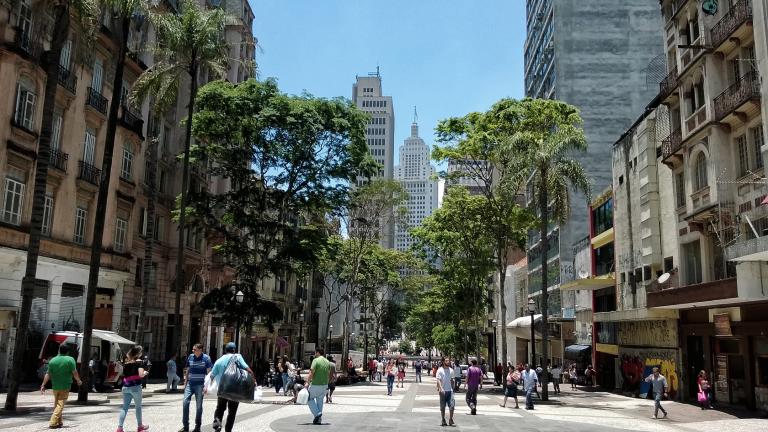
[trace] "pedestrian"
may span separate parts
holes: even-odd
[[[97,392],[96,385],[96,379],[99,373],[100,361],[98,352],[94,352],[89,362],[89,378],[88,382],[90,387],[89,390],[91,392]]]
[[[578,380],[576,364],[572,365],[571,366],[569,372],[569,377],[571,385],[572,390],[577,390],[577,378]]]
[[[587,384],[589,386],[594,386],[595,384],[595,378],[596,373],[592,365],[590,364],[585,371],[585,375]]]
[[[314,417],[313,424],[318,425],[322,424],[323,402],[331,376],[331,363],[324,356],[324,350],[321,348],[316,348],[315,357],[312,362],[307,380],[309,396],[308,405],[310,410]]]
[[[367,369],[368,373],[368,381],[373,382],[376,369],[376,361],[373,357],[368,360],[368,365]]]
[[[139,344],[130,349],[126,355],[126,359],[123,365],[123,385],[122,389],[123,401],[119,416],[118,426],[116,432],[123,432],[123,428],[126,417],[132,401],[135,406],[135,411],[137,422],[137,432],[147,431],[149,428],[142,420],[142,380],[148,375],[148,371],[144,367],[145,363],[142,359],[143,349]]]
[[[667,412],[661,405],[661,401],[663,397],[667,397],[668,385],[665,377],[659,373],[659,367],[653,367],[652,374],[645,378],[645,381],[651,383],[651,389],[654,395],[654,413],[653,418],[658,420],[658,411],[661,410],[663,414],[663,418],[667,418]]]
[[[328,392],[326,395],[326,403],[333,403],[332,395],[335,390],[336,386],[337,376],[337,369],[336,365],[332,356],[328,355],[327,357],[330,364],[330,375],[328,385]]]
[[[382,360],[378,362],[377,367],[378,382],[382,382],[382,378],[384,374],[385,362],[383,358]]]
[[[296,403],[297,399],[297,397],[300,391],[305,388],[306,384],[306,382],[301,376],[300,371],[299,371],[294,381],[293,390],[293,396],[291,400],[294,404]]]
[[[149,375],[152,364],[149,358],[149,354],[146,352],[142,352],[142,354],[140,360],[142,363],[143,367],[146,372],[146,375],[142,378],[141,383],[142,390],[143,389],[145,389],[147,384],[147,378],[145,378]]]
[[[422,364],[420,361],[416,361],[415,363],[414,361],[415,377],[415,382],[421,383],[422,381]]]
[[[520,381],[521,377],[520,372],[513,367],[511,363],[508,363],[508,372],[506,378],[506,385],[504,401],[500,406],[502,407],[506,407],[507,398],[510,397],[514,398],[515,404],[515,408],[519,410],[519,405],[517,397],[517,387]]]
[[[526,364],[525,369],[521,375],[521,379],[523,383],[523,388],[525,392],[526,398],[526,410],[534,410],[533,398],[533,394],[536,390],[538,382],[538,376],[535,370],[531,369],[529,364]]]
[[[561,380],[562,374],[562,369],[560,365],[555,365],[555,367],[550,370],[550,374],[554,389],[555,394],[561,393],[559,384]]]
[[[453,372],[454,384],[455,388],[455,392],[458,393],[460,389],[462,380],[462,370],[461,366],[458,361],[454,361],[453,365],[454,365],[452,370]]]
[[[392,394],[395,378],[395,361],[391,358],[388,363],[386,368],[387,384],[387,388],[388,396],[392,396]]]
[[[503,373],[503,369],[502,364],[498,362],[494,370],[494,381],[495,385],[500,386],[502,382]]]
[[[185,373],[184,383],[182,427],[178,432],[189,432],[189,405],[194,394],[196,405],[196,412],[194,432],[200,432],[201,428],[203,409],[203,394],[205,378],[213,367],[210,357],[204,353],[202,344],[198,343],[193,346],[193,353],[188,356],[185,363],[184,375]]]
[[[283,388],[282,371],[283,367],[282,363],[282,359],[278,356],[276,357],[274,362],[275,376],[275,380],[274,385],[276,393],[279,394]]]
[[[64,407],[69,395],[73,379],[78,383],[78,387],[82,384],[74,358],[68,355],[70,346],[62,343],[59,347],[58,355],[52,358],[47,364],[47,369],[44,374],[42,383],[40,388],[41,394],[45,393],[47,383],[51,381],[54,400],[54,409],[49,421],[49,428],[63,428],[62,416]]]
[[[287,356],[283,356],[283,364],[285,372],[283,376],[283,396],[287,395],[290,390],[292,393],[296,374],[296,368],[294,364],[290,360]]]
[[[440,409],[442,421],[441,426],[455,426],[453,417],[454,415],[455,402],[453,396],[453,388],[454,375],[450,361],[447,357],[442,357],[442,367],[437,370],[436,375],[437,390],[438,390],[440,401]],[[445,418],[445,414],[446,404],[449,408],[449,423],[446,423]]]
[[[404,387],[405,369],[405,363],[401,361],[399,361],[397,369],[397,373],[398,387],[402,388]]]
[[[233,342],[228,342],[225,346],[225,354],[216,361],[211,371],[211,379],[219,383],[221,378],[224,374],[231,358],[235,357],[235,363],[238,368],[245,370],[252,376],[255,376],[252,370],[247,364],[241,355],[237,353],[237,345]],[[214,431],[219,432],[222,428],[222,422],[224,411],[227,410],[227,418],[223,429],[227,432],[231,432],[234,424],[237,411],[239,406],[239,402],[230,400],[221,397],[217,397],[217,405],[214,414],[213,427]]]
[[[698,399],[702,409],[707,409],[705,408],[713,409],[712,398],[711,385],[706,372],[707,371],[701,370],[698,375],[697,382],[699,389],[699,393],[703,395],[703,398],[699,397]]]
[[[482,378],[483,380],[482,370],[477,365],[477,360],[472,358],[471,365],[467,371],[466,389],[467,389],[465,398],[468,406],[469,406],[471,415],[476,415],[478,389],[482,388]]]
[[[177,386],[181,380],[177,374],[177,365],[174,354],[171,354],[166,364],[167,374],[166,372],[167,378],[166,393],[175,392],[177,391]]]

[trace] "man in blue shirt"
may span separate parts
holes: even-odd
[[[254,373],[244,360],[240,354],[237,354],[237,345],[233,342],[228,342],[225,347],[225,354],[216,361],[211,372],[212,377],[218,384],[225,371],[231,358],[235,356],[235,361],[239,368],[246,370],[252,377]],[[237,410],[240,402],[218,397],[217,402],[217,406],[214,415],[213,427],[214,431],[219,432],[222,427],[222,420],[225,409],[227,412],[227,419],[224,428],[226,432],[231,432],[233,428]]]
[[[203,388],[206,375],[210,372],[213,365],[209,356],[203,353],[203,345],[199,343],[194,345],[192,354],[190,354],[186,360],[185,367],[185,371],[183,405],[183,417],[182,421],[183,425],[179,432],[189,432],[189,407],[192,396],[194,394],[196,403],[195,432],[200,432],[202,419],[203,405]]]

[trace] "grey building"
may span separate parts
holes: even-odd
[[[576,156],[591,177],[593,190],[599,192],[611,185],[611,160],[613,143],[641,113],[658,92],[658,82],[647,84],[649,63],[664,57],[664,42],[657,29],[662,25],[658,0],[585,0],[577,2],[566,0],[528,0],[527,5],[527,35],[525,45],[525,88],[527,97],[558,99],[576,106],[580,110],[588,143],[588,153]],[[588,205],[583,197],[574,196],[571,217],[564,226],[553,226],[550,232],[550,249],[547,253],[550,289],[574,277],[572,265],[559,263],[573,263],[572,244],[590,234]],[[541,252],[538,247],[539,234],[530,233],[528,242],[529,284],[533,296],[537,295],[541,285]],[[550,297],[549,314],[560,316],[564,306],[557,288]]]

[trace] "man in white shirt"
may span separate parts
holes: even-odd
[[[437,370],[436,375],[437,388],[440,400],[440,409],[442,420],[442,426],[446,426],[449,424],[454,427],[455,425],[453,418],[455,405],[453,397],[454,371],[450,366],[450,362],[448,358],[444,357],[442,359],[442,366]],[[446,423],[445,418],[445,411],[446,405],[448,405],[450,418],[449,423]]]
[[[560,390],[559,384],[561,380],[562,373],[562,369],[560,365],[557,365],[553,368],[552,368],[550,372],[553,383],[554,389],[555,394],[562,392]]]
[[[457,392],[459,392],[461,386],[462,378],[462,371],[461,366],[457,360],[453,364],[453,374],[455,390]]]
[[[525,369],[521,375],[521,379],[523,382],[523,387],[525,392],[526,402],[526,410],[533,410],[534,408],[533,402],[532,393],[536,391],[538,380],[538,376],[535,370],[531,369],[529,364],[526,364]]]

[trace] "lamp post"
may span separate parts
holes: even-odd
[[[299,354],[298,358],[299,368],[301,368],[303,363],[303,357],[304,353],[303,344],[303,330],[304,312],[300,312],[298,317],[299,319],[300,328],[299,333]]]
[[[496,329],[498,321],[494,319],[491,321],[493,329],[493,361],[492,366],[494,371],[494,376],[495,374],[496,369],[495,367],[498,362],[498,355],[497,338]],[[494,379],[497,380],[500,378],[495,376]]]
[[[530,315],[531,319],[531,367],[535,369],[536,367],[536,356],[535,341],[534,320],[534,316],[536,308],[535,302],[533,298],[529,298],[527,305],[528,311]]]
[[[240,305],[242,305],[244,298],[244,294],[242,291],[238,291],[235,295],[235,299],[238,305],[238,313],[237,324],[236,331],[235,342],[239,350],[239,346],[240,342],[239,340],[240,330],[240,319],[242,311],[240,310]]]
[[[329,327],[328,337],[326,343],[326,353],[329,353],[330,351],[331,346],[330,346],[332,335],[333,330],[333,326],[332,323]]]

